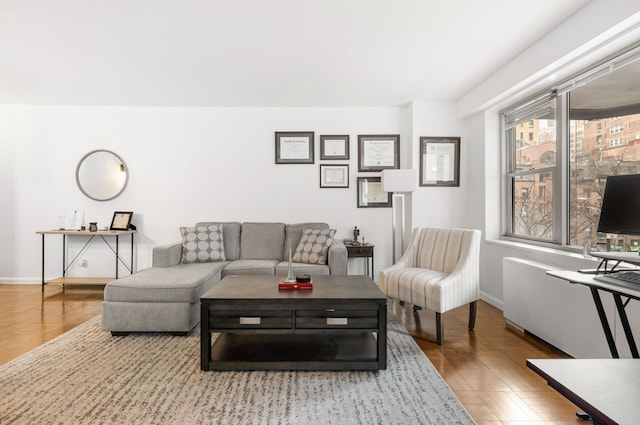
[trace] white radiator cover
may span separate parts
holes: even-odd
[[[611,356],[590,290],[584,285],[572,284],[557,278],[546,275],[546,271],[559,268],[519,258],[505,257],[503,261],[503,296],[504,300],[503,315],[509,321],[565,352],[575,358],[610,358]],[[620,357],[631,357],[626,338],[618,318],[612,296],[601,291],[601,297],[615,337]],[[640,302],[632,300],[627,310],[635,338],[639,341]]]

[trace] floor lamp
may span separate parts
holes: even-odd
[[[413,169],[384,169],[381,174],[381,178],[382,190],[386,192],[392,192],[392,226],[393,256],[393,265],[398,257],[402,255],[404,248],[405,222],[405,192],[414,192],[417,188],[417,170]],[[400,249],[398,254],[396,233],[400,233]],[[398,215],[400,218],[400,225],[398,230]],[[398,208],[400,209],[399,214],[395,214]]]

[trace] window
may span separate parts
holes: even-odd
[[[555,94],[546,94],[510,111],[503,116],[505,129],[507,136],[511,140],[512,154],[509,160],[509,176],[508,185],[512,200],[509,217],[515,234],[531,238],[546,240],[552,240],[553,190],[553,183],[556,177],[556,153],[557,147],[555,121]],[[514,139],[514,128],[524,122],[528,122],[534,133],[545,134],[544,139],[541,138],[540,143],[518,146]]]
[[[609,145],[610,147],[614,147],[619,146],[623,144],[623,139],[621,138],[610,139]]]
[[[501,115],[506,157],[505,183],[507,188],[505,203],[507,221],[504,225],[504,234],[512,237],[569,246],[581,246],[585,244],[619,250],[640,250],[637,237],[601,234],[597,233],[601,200],[607,176],[640,173],[640,147],[637,136],[632,130],[640,121],[640,92],[634,89],[637,85],[636,76],[640,71],[640,47],[636,47],[607,62],[588,70],[583,74],[527,101],[504,110]],[[525,123],[529,125],[529,142],[535,133],[534,143],[520,143],[515,139],[516,129],[520,130]]]

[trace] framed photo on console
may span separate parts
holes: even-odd
[[[128,212],[116,211],[113,216],[110,228],[110,230],[129,230],[133,213],[134,212]]]
[[[275,132],[275,148],[276,164],[314,164],[314,132]]]
[[[420,186],[449,186],[460,187],[460,137],[420,137],[420,175],[419,182]]]
[[[320,164],[320,188],[349,188],[349,164],[330,165],[326,164]]]
[[[358,135],[358,171],[367,172],[381,171],[384,169],[399,169],[400,147],[400,135]]]
[[[392,193],[382,191],[381,177],[357,177],[357,208],[392,207]]]
[[[320,160],[342,160],[349,159],[349,135],[320,135]]]

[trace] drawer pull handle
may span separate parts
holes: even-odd
[[[240,317],[239,320],[239,324],[244,325],[260,325],[261,321],[261,317]]]
[[[346,318],[327,318],[327,325],[347,325],[348,323],[348,319]]]

